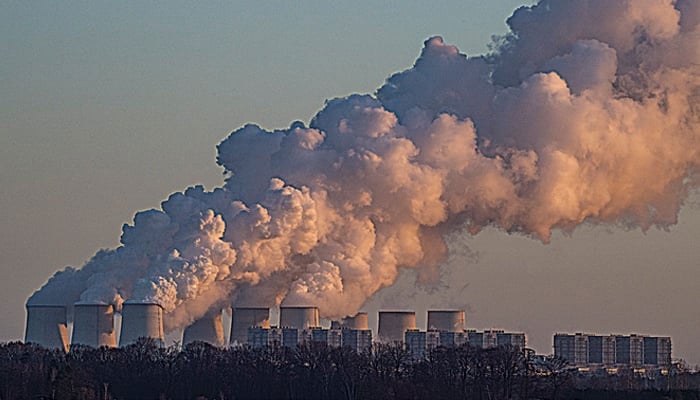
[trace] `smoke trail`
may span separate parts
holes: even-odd
[[[467,57],[438,37],[429,38],[413,68],[391,76],[375,95],[357,95],[328,101],[307,127],[297,122],[288,129],[268,132],[252,124],[237,130],[219,144],[217,161],[228,173],[225,186],[209,192],[198,186],[174,194],[157,209],[137,213],[132,225],[124,225],[120,248],[98,252],[83,268],[60,271],[29,302],[103,301],[119,306],[126,298],[162,303],[167,313],[166,328],[180,327],[205,314],[211,308],[231,304],[270,304],[282,302],[318,305],[323,316],[338,317],[355,313],[372,294],[395,281],[400,268],[417,268],[419,279],[432,280],[446,252],[443,236],[466,226],[473,235],[487,225],[549,241],[552,229],[570,230],[584,222],[665,228],[676,223],[678,212],[690,190],[697,188],[700,151],[700,3],[693,0],[542,0],[537,6],[519,8],[508,20],[511,31],[488,56]]]

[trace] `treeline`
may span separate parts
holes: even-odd
[[[596,381],[602,388],[585,384],[592,376],[584,378],[573,373],[562,360],[554,358],[538,359],[536,363],[517,348],[503,347],[484,349],[468,346],[434,349],[424,360],[414,361],[401,345],[377,345],[369,352],[359,354],[348,348],[332,348],[320,343],[310,343],[293,348],[242,348],[221,349],[202,343],[193,343],[181,349],[176,346],[164,348],[149,340],[142,340],[135,344],[120,349],[73,346],[69,353],[16,342],[0,345],[0,400],[31,399],[310,399],[475,399],[483,400],[510,399],[689,399],[700,400],[700,393],[686,377],[681,388],[669,377],[652,385],[633,375],[606,376],[604,381]]]

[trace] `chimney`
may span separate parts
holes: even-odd
[[[208,315],[196,321],[185,329],[183,335],[183,346],[196,341],[200,341],[208,343],[214,346],[220,347],[224,347],[224,337],[221,310],[218,314]]]
[[[247,343],[248,339],[248,328],[255,327],[270,328],[269,312],[269,308],[239,307],[234,307],[232,311],[231,331],[230,342],[232,345],[237,344],[241,345]]]
[[[428,330],[433,330],[451,332],[463,332],[465,328],[465,311],[461,310],[428,310],[427,327]]]
[[[159,304],[153,303],[139,303],[135,302],[131,303],[127,302],[122,305],[122,325],[119,343],[120,348],[136,342],[141,337],[145,337],[155,339],[160,345],[164,345],[163,318],[163,309]]]
[[[68,351],[68,337],[66,315],[66,307],[57,305],[28,305],[26,306],[27,312],[27,322],[25,334],[25,343],[34,343],[50,349],[61,349],[64,351]]]
[[[116,339],[114,325],[114,314],[112,305],[101,304],[76,303],[74,306],[73,331],[71,345],[80,344],[95,347],[107,346],[108,347],[116,347]]]
[[[319,321],[319,313],[317,307],[312,307],[302,306],[300,307],[280,307],[280,327],[285,327],[296,328],[301,330],[320,326]]]
[[[416,314],[412,311],[379,311],[378,336],[378,340],[385,343],[397,342],[403,342],[405,331],[409,329],[416,329]]]

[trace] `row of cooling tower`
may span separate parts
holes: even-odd
[[[113,307],[109,305],[76,303],[74,307],[73,332],[71,343],[98,347],[103,346],[116,347],[116,338]],[[27,305],[27,321],[25,343],[36,343],[48,348],[60,348],[67,351],[69,342],[67,325],[66,310],[63,306]],[[141,337],[149,337],[164,344],[163,317],[163,308],[156,303],[124,303],[121,312],[121,332],[119,345],[124,346],[132,343]],[[270,328],[270,310],[266,308],[238,308],[233,308],[230,340],[231,344],[243,344],[247,342],[248,328],[253,327]],[[406,330],[416,329],[416,313],[411,311],[379,311],[378,339],[385,342],[402,341]],[[196,341],[203,341],[219,346],[224,346],[222,315],[218,314],[197,321],[185,329],[183,335],[183,345]],[[317,307],[280,307],[279,327],[306,329],[320,326],[319,313]],[[428,311],[428,329],[454,332],[465,330],[465,312],[460,310]],[[369,330],[367,313],[360,313],[355,316],[339,321],[332,321],[331,329],[346,329]]]

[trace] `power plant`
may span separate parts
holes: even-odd
[[[379,311],[378,334],[378,340],[385,343],[398,342],[402,342],[404,339],[404,335],[407,330],[416,329],[416,314],[412,311]]]
[[[159,304],[153,303],[131,303],[127,302],[122,305],[122,326],[119,343],[120,348],[136,342],[141,337],[151,338],[164,345],[163,316],[163,309]]]
[[[256,347],[279,345],[292,347],[304,342],[323,342],[331,346],[348,346],[357,351],[368,351],[372,344],[372,332],[369,328],[368,315],[364,312],[331,323],[330,329],[321,327],[318,308],[313,306],[282,306],[279,311],[279,326],[270,326],[270,309],[263,307],[234,307],[232,311],[230,345],[246,344]],[[465,329],[465,310],[428,310],[427,315],[427,327],[424,332],[416,328],[416,313],[412,311],[379,311],[377,340],[384,343],[401,342],[405,344],[415,359],[423,357],[427,350],[437,346],[454,347],[467,343],[484,348],[507,345],[525,348],[525,334],[493,330],[480,332]],[[114,306],[105,304],[91,304],[78,302],[74,306],[74,326],[71,344],[115,347]],[[158,303],[130,302],[123,303],[121,314],[121,333],[118,346],[123,347],[135,342],[142,337],[151,338],[164,345],[163,309]],[[26,342],[36,343],[48,348],[58,348],[68,351],[68,339],[65,307],[48,305],[27,305],[27,319]],[[183,346],[198,340],[220,347],[225,346],[221,311],[204,316],[186,328],[183,333]]]
[[[114,310],[112,305],[102,304],[97,304],[75,303],[74,308],[73,329],[71,345],[86,345],[94,347],[99,347],[103,346],[112,347],[116,347],[116,340],[114,324]]]
[[[232,311],[230,342],[231,345],[238,344],[245,344],[248,340],[248,328],[255,327],[270,328],[270,312],[269,308],[251,307],[234,307]]]
[[[465,329],[465,324],[466,320],[465,315],[465,311],[461,310],[428,310],[427,323],[427,330],[432,330],[450,332],[463,332]]]
[[[314,328],[319,326],[319,312],[317,307],[307,307],[309,306],[293,307],[286,306],[284,307],[280,307],[280,321],[279,326],[284,327],[302,329]]]
[[[196,341],[205,342],[218,347],[224,347],[224,338],[223,325],[221,311],[217,314],[209,315],[199,319],[185,329],[183,335],[183,346]]]
[[[66,311],[65,306],[49,305],[31,305],[27,304],[27,322],[25,334],[25,343],[34,343],[42,346],[46,348],[68,350],[68,337]]]

